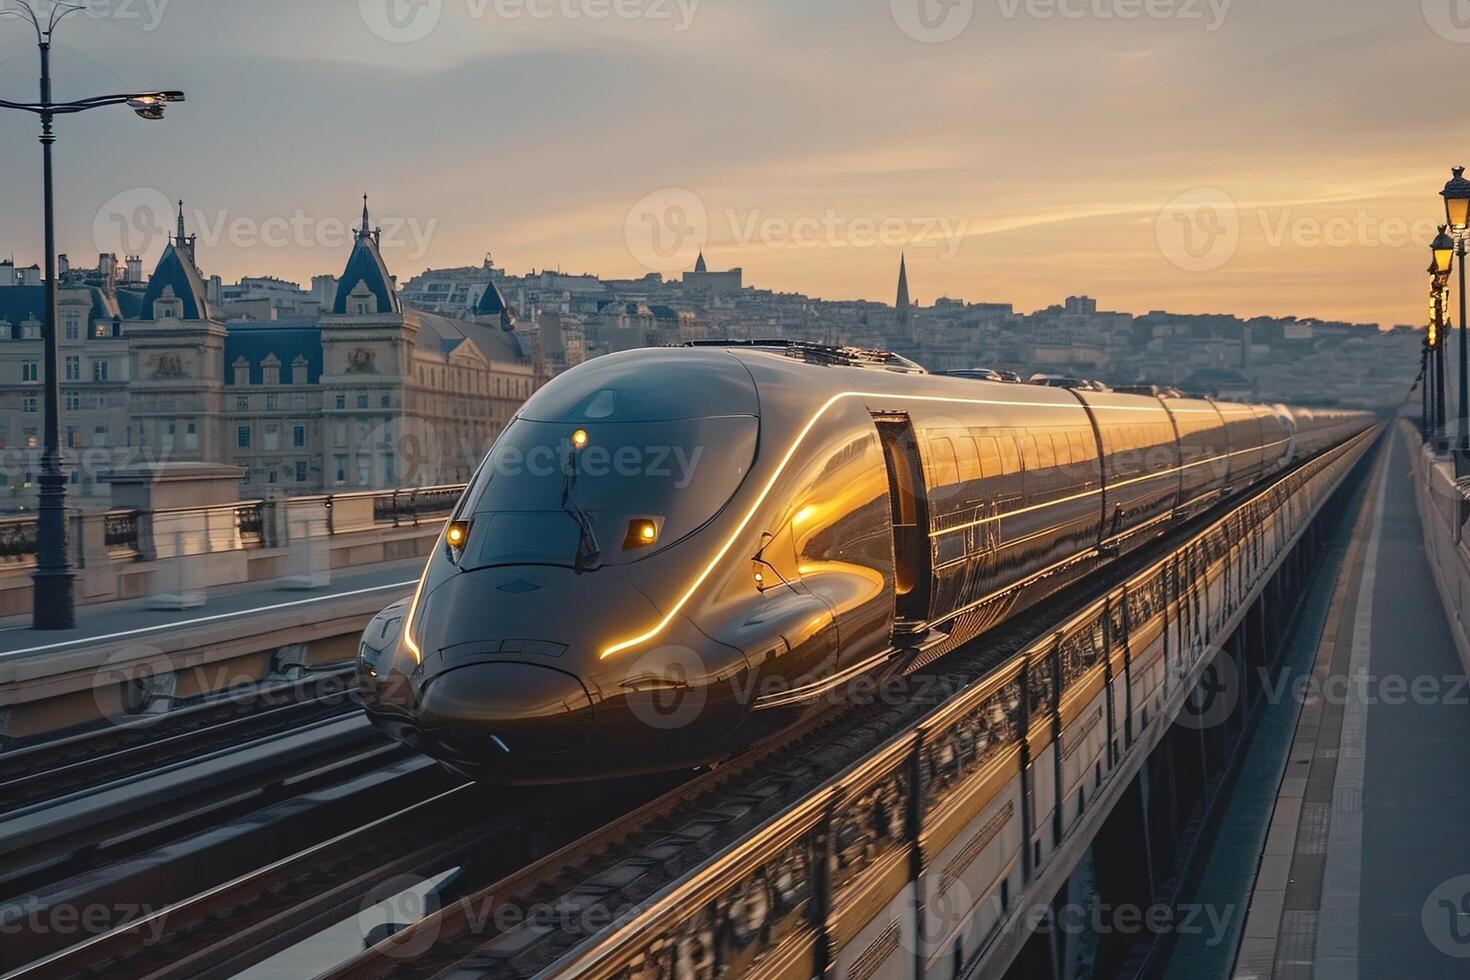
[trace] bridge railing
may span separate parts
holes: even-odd
[[[700,975],[915,976],[972,965],[1026,935],[1017,932],[1032,889],[1100,804],[1115,800],[1197,688],[1205,666],[1375,434],[1369,433],[1307,464],[1203,531],[1167,558],[1135,575],[874,753],[556,962],[548,973],[594,979],[681,975],[683,964],[698,964]]]

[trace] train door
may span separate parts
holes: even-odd
[[[926,484],[916,436],[911,420],[905,415],[874,416],[883,448],[888,475],[895,555],[895,634],[919,632],[929,622],[932,593],[932,564]]]

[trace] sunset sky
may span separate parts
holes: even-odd
[[[1027,311],[1085,292],[1107,309],[1317,316],[1391,325],[1423,319],[1427,250],[1450,165],[1470,159],[1454,78],[1470,57],[1470,4],[1457,0],[540,0],[99,0],[60,29],[55,59],[61,98],[150,86],[186,88],[190,100],[149,125],[118,109],[60,121],[60,248],[90,265],[99,249],[161,251],[164,201],[184,197],[204,271],[225,276],[339,273],[347,255],[342,224],[356,221],[364,190],[388,236],[387,260],[401,281],[429,266],[477,264],[487,250],[512,274],[548,267],[618,277],[675,271],[702,245],[712,268],[744,266],[747,284],[832,298],[893,299],[900,251],[906,251],[914,298],[1010,302]],[[0,252],[39,262],[40,155],[30,118],[9,112],[0,129]],[[0,18],[0,98],[33,98],[36,57],[26,24]]]

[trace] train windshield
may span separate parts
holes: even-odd
[[[465,514],[473,519],[471,531],[460,565],[466,570],[504,564],[554,564],[586,570],[636,561],[683,540],[716,515],[733,496],[754,462],[759,421],[750,415],[663,422],[574,424],[517,420],[498,440],[466,497]]]

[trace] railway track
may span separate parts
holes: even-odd
[[[826,715],[806,731],[757,758],[745,759],[700,777],[658,801],[517,872],[484,885],[371,947],[349,962],[320,975],[323,980],[460,976],[506,980],[536,975],[602,930],[627,917],[660,891],[807,796],[812,790],[887,745],[896,733],[910,730],[956,693],[980,681],[1070,617],[1101,597],[1119,580],[1139,572],[1214,520],[1216,515],[1251,494],[1242,494],[1189,522],[1153,547],[1131,554],[1010,623],[885,688],[882,696]]]
[[[135,718],[103,728],[35,743],[0,754],[0,815],[34,803],[185,760],[359,710],[349,693],[353,676],[351,665],[323,670],[296,681],[262,686],[230,697],[188,706],[171,712]]]

